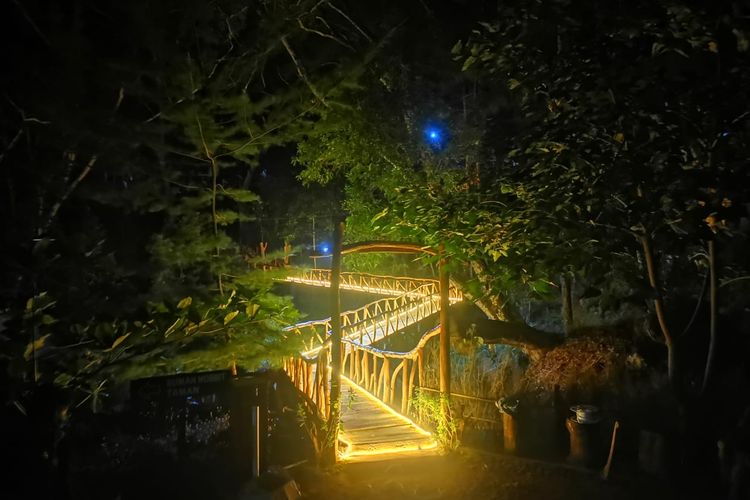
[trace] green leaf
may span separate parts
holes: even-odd
[[[236,294],[236,290],[232,289],[232,290],[229,297],[226,302],[218,307],[220,309],[226,309],[231,303]]]
[[[237,202],[249,203],[250,202],[256,202],[260,200],[259,196],[251,191],[237,188],[238,189],[222,189],[219,193]]]
[[[390,208],[386,207],[380,212],[374,216],[371,220],[371,224],[372,224],[377,221],[383,217],[388,213],[389,209]]]
[[[233,311],[229,313],[224,317],[223,324],[226,325],[236,317],[239,313],[239,311]]]
[[[179,301],[178,305],[177,303],[177,308],[180,309],[184,309],[188,307],[192,304],[192,297],[188,296]]]
[[[43,325],[50,325],[56,323],[58,320],[48,314],[44,314],[41,319]]]
[[[47,338],[50,337],[50,333],[43,336],[28,344],[24,353],[24,359],[28,361],[31,357],[33,355],[34,351],[38,351],[42,349],[45,345]]]
[[[183,320],[183,318],[177,318],[168,328],[165,332],[164,335],[166,337],[168,336],[176,330],[182,324]]]
[[[113,350],[125,341],[131,334],[131,332],[129,332],[119,337],[115,340],[110,348],[105,350],[104,352],[109,352]]]
[[[260,305],[253,303],[248,303],[246,306],[246,315],[251,318],[253,318],[260,308]]]
[[[462,71],[466,71],[476,60],[476,59],[477,58],[472,55],[467,58],[464,62],[464,63],[462,67]]]

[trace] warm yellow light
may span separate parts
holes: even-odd
[[[425,436],[432,437],[431,433],[423,429],[414,421],[398,412],[386,404],[358,385],[353,381],[341,373],[341,378],[347,382],[357,391],[370,400],[406,423],[414,427],[417,432]]]
[[[423,301],[416,304],[405,310],[396,309],[397,314],[395,318],[402,316],[406,316],[405,327],[410,326],[417,322],[409,323],[408,318],[413,315],[422,308],[427,307],[428,301]],[[386,328],[386,324],[393,320],[390,318],[385,318],[372,326],[372,333],[375,337],[374,341],[380,341],[387,336],[378,337],[377,334],[379,330],[383,332],[390,329],[390,334],[396,333],[397,330]],[[361,333],[356,330],[346,336],[345,339],[350,341],[362,336],[367,342],[362,345],[372,345],[369,341],[370,331],[370,327],[365,327],[365,333]],[[323,346],[319,346],[301,353],[303,357],[310,358],[318,354]],[[396,322],[398,326],[397,318]]]
[[[427,451],[436,449],[438,445],[436,441],[432,441],[425,445],[413,445],[401,447],[395,447],[379,448],[372,450],[363,450],[351,451],[351,446],[348,447],[346,451],[339,454],[339,460],[346,460],[352,458],[366,456],[373,456],[397,453],[419,451]]]
[[[378,287],[354,285],[346,283],[340,283],[339,287],[342,289],[371,292],[371,293],[392,296],[399,296],[403,295],[410,296],[427,296],[430,294],[415,292],[406,292]],[[330,281],[324,280],[318,280],[305,278],[291,277],[287,277],[285,280],[289,282],[312,285],[317,286],[330,287]],[[453,303],[462,301],[462,297],[450,297],[450,302]]]

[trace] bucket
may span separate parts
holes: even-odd
[[[575,419],[578,423],[583,424],[589,424],[598,423],[601,418],[599,414],[599,408],[593,405],[575,405],[570,408],[571,411],[575,413]]]

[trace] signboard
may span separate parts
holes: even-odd
[[[131,399],[141,401],[161,401],[184,402],[187,397],[197,398],[226,391],[228,387],[228,383],[232,376],[229,370],[214,371],[190,373],[133,380],[130,385]]]

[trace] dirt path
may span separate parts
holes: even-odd
[[[295,475],[305,498],[318,499],[394,500],[411,498],[428,499],[477,499],[520,500],[631,500],[668,500],[672,498],[663,485],[648,478],[617,475],[608,481],[602,481],[598,474],[534,461],[467,451],[450,455],[342,465],[330,473],[319,473],[309,469],[297,471]]]

